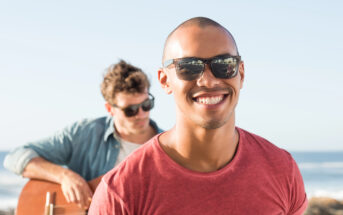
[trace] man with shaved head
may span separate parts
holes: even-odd
[[[288,152],[279,148],[263,138],[235,126],[235,110],[244,80],[244,63],[239,55],[234,39],[229,31],[213,20],[201,16],[186,21],[177,27],[167,38],[164,49],[162,67],[158,71],[158,79],[166,94],[173,94],[176,104],[176,123],[173,128],[153,138],[114,169],[105,175],[94,196],[89,214],[212,214],[303,214],[307,206],[307,200],[302,178],[296,163]]]

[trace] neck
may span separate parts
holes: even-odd
[[[128,130],[123,129],[119,127],[118,128],[114,125],[116,131],[120,138],[128,142],[139,144],[142,144],[146,142],[154,136],[157,132],[153,127],[149,125],[145,127],[147,128],[139,131],[131,132]]]
[[[238,133],[235,128],[235,120],[234,115],[224,125],[216,129],[207,129],[197,126],[192,126],[188,123],[179,123],[177,122],[174,128],[167,132],[160,138],[161,146],[170,157],[182,166],[195,171],[204,172],[211,172],[220,169],[228,164],[232,159],[235,153],[237,145],[238,145],[239,137]]]

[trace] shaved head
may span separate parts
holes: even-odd
[[[167,54],[169,42],[173,39],[173,35],[178,31],[189,27],[194,27],[194,26],[204,29],[202,28],[211,27],[215,27],[220,29],[227,34],[227,35],[234,45],[235,51],[236,53],[234,54],[238,55],[238,49],[235,41],[231,33],[224,27],[215,21],[205,17],[194,17],[182,23],[173,30],[168,36],[166,40],[164,45],[162,63],[165,59]]]

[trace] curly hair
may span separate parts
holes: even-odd
[[[104,76],[103,82],[101,84],[101,92],[105,100],[109,103],[113,105],[114,103],[115,95],[120,92],[128,93],[132,94],[137,93],[144,93],[145,90],[150,88],[150,83],[145,73],[141,69],[134,66],[128,63],[123,60],[120,60],[119,63],[111,65],[107,70]]]

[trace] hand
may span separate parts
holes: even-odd
[[[68,203],[72,202],[78,204],[79,207],[84,209],[88,209],[90,204],[91,199],[93,195],[93,193],[86,181],[79,175],[76,173],[70,170],[66,170],[66,171],[62,176],[61,183],[62,191]]]

